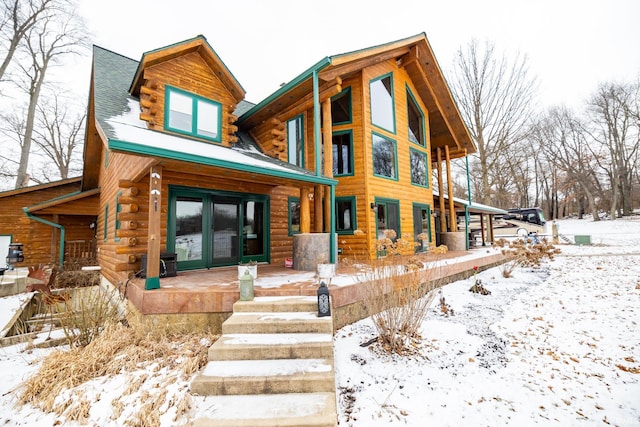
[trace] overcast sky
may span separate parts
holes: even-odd
[[[513,58],[517,52],[528,55],[531,71],[540,81],[540,100],[543,105],[557,104],[578,105],[603,81],[636,79],[640,76],[640,26],[637,21],[640,16],[640,0],[457,0],[441,1],[423,0],[361,1],[339,0],[310,1],[300,0],[245,0],[227,1],[193,0],[81,0],[79,13],[86,18],[93,43],[137,60],[144,52],[203,34],[247,92],[246,100],[258,102],[324,57],[380,44],[425,32],[443,71],[451,70],[455,52],[474,38],[494,42],[498,52],[505,52]],[[89,59],[74,66],[73,79],[81,90],[89,88]]]

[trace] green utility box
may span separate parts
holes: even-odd
[[[591,243],[591,236],[589,235],[575,235],[575,244],[578,245],[590,245]]]

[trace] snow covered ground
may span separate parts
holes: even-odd
[[[440,311],[437,297],[422,327],[422,343],[419,354],[407,357],[381,355],[374,346],[363,347],[359,345],[375,336],[373,325],[368,318],[338,330],[335,337],[335,357],[339,426],[510,425],[601,425],[640,426],[640,218],[601,222],[578,220],[560,220],[560,232],[567,235],[591,235],[592,246],[559,245],[563,254],[538,269],[516,269],[512,278],[503,279],[498,267],[477,274],[492,295],[484,296],[470,293],[471,278],[444,286],[442,293],[455,315],[446,317]],[[38,369],[40,360],[52,350],[24,350],[23,346],[0,348],[0,426],[80,425],[40,411],[30,406],[16,406],[17,386]],[[86,425],[115,426],[122,424],[111,416],[110,402],[130,385],[125,375],[91,381],[89,394],[96,396]],[[126,411],[132,412],[159,388],[167,388],[167,399],[178,399],[188,391],[189,379],[176,378],[163,370],[151,373],[153,380],[128,398]],[[176,425],[170,412],[159,417],[162,426]],[[6,306],[0,298],[0,309]]]
[[[555,260],[537,269],[516,269],[513,277],[505,280],[497,267],[477,275],[492,293],[488,296],[469,293],[472,278],[444,286],[442,293],[455,315],[443,315],[436,300],[422,326],[423,343],[419,355],[408,357],[382,355],[373,347],[359,347],[376,334],[369,318],[337,331],[335,346],[340,426],[380,426],[547,425],[600,425],[639,426],[640,420],[640,219],[595,222],[584,220],[560,220],[560,233],[590,235],[593,246],[558,245],[563,252]]]

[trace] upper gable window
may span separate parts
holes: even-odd
[[[425,146],[424,123],[424,116],[420,108],[408,87],[407,88],[407,101],[408,123],[408,128],[409,140],[424,147]]]
[[[287,132],[288,154],[288,162],[300,167],[304,167],[304,149],[303,126],[303,115],[299,115],[287,122]]]
[[[204,138],[218,142],[221,142],[221,119],[222,109],[219,103],[173,87],[167,86],[166,88],[165,129],[193,136]]]
[[[332,124],[334,125],[351,123],[352,119],[351,112],[351,88],[349,87],[337,95],[336,95],[331,98],[331,114]]]
[[[394,100],[393,95],[393,82],[391,73],[370,81],[370,96],[371,120],[372,124],[395,134]]]

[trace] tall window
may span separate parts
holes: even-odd
[[[397,179],[396,148],[394,141],[374,133],[372,134],[373,154],[373,169],[374,175],[395,179]]]
[[[414,241],[419,244],[415,249],[416,252],[425,252],[428,248],[428,244],[432,241],[431,232],[431,211],[429,205],[413,203],[413,208]]]
[[[394,230],[397,238],[401,236],[400,223],[400,214],[399,203],[397,200],[389,199],[376,198],[376,204],[378,239],[381,239],[385,237],[384,230]]]
[[[165,128],[176,132],[208,139],[218,142],[221,142],[221,119],[222,109],[219,103],[179,89],[168,86],[166,87],[165,124]]]
[[[353,175],[352,136],[351,131],[345,131],[343,132],[337,132],[333,134],[332,139],[333,176],[348,175]]]
[[[370,82],[370,94],[371,120],[372,124],[395,134],[394,104],[392,76],[389,74],[371,81]]]
[[[355,197],[336,197],[335,201],[336,205],[336,232],[340,234],[353,234],[353,231],[357,228],[356,221],[356,201]]]
[[[424,130],[424,116],[414,97],[407,86],[407,94],[408,128],[409,140],[414,143],[424,146],[426,145]]]
[[[350,86],[337,95],[336,95],[331,98],[331,114],[332,124],[335,125],[349,123],[352,121],[351,114],[351,89]]]
[[[303,116],[300,115],[287,122],[287,131],[288,153],[288,162],[304,168],[304,150],[303,127]]]
[[[295,197],[288,197],[288,222],[289,236],[300,232],[300,203],[299,198]]]
[[[414,149],[410,149],[410,163],[411,183],[415,185],[427,187],[429,186],[428,182],[427,167],[427,154],[423,152]]]

